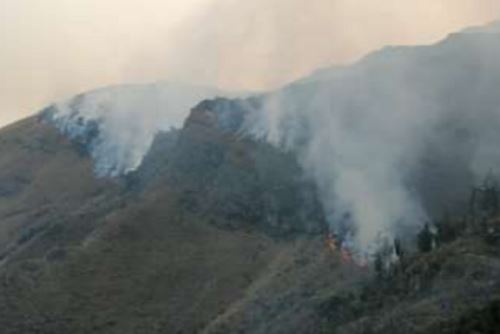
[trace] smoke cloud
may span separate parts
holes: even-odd
[[[500,155],[497,146],[500,139],[500,98],[498,91],[500,84],[500,23],[454,35],[434,46],[388,48],[370,55],[353,66],[321,71],[310,77],[268,96],[264,108],[247,120],[246,129],[250,134],[297,153],[306,172],[312,176],[319,188],[321,199],[332,230],[345,239],[358,254],[370,254],[382,242],[402,234],[413,234],[431,219],[428,210],[429,199],[419,188],[429,182],[433,188],[453,188],[460,184],[467,189],[486,175],[490,168],[500,169]]]
[[[422,44],[437,41],[449,32],[495,19],[500,11],[498,0],[388,0],[375,2],[371,0],[257,0],[249,2],[230,0],[149,1],[127,0],[56,0],[41,2],[37,0],[0,0],[0,76],[0,122],[7,122],[32,112],[55,99],[93,88],[120,83],[165,80],[190,82],[233,90],[260,90],[275,89],[321,67],[353,62],[368,52],[386,45]],[[317,182],[326,212],[334,231],[351,236],[356,247],[365,252],[381,237],[394,235],[398,229],[414,228],[426,220],[427,211],[411,181],[422,153],[445,142],[454,142],[449,126],[449,114],[471,125],[465,128],[471,133],[463,147],[471,150],[464,152],[451,145],[442,150],[456,152],[478,176],[490,162],[498,132],[498,94],[490,88],[498,86],[498,50],[495,38],[483,37],[466,48],[450,49],[445,44],[437,49],[389,49],[371,56],[354,66],[321,71],[270,96],[261,114],[249,120],[248,132],[298,152],[304,167]],[[101,123],[99,135],[92,144],[99,175],[118,175],[137,167],[157,131],[176,125],[192,104],[215,93],[205,92],[177,100],[176,93],[152,93],[149,87],[145,90],[97,93],[59,105],[58,124],[63,131],[79,135],[79,129],[72,126],[95,120]],[[442,128],[448,137],[442,139],[434,130]],[[462,54],[461,50],[481,50],[476,52]],[[461,130],[459,125],[452,125],[453,130]]]
[[[67,101],[60,102],[48,109],[44,116],[64,134],[82,144],[91,155],[94,161],[96,176],[101,177],[114,177],[123,175],[139,167],[145,155],[149,150],[155,137],[159,132],[181,127],[191,107],[202,100],[222,95],[231,96],[232,93],[220,91],[209,87],[162,83],[163,84],[121,86],[99,90],[80,95]]]

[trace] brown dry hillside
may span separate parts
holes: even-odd
[[[499,136],[500,38],[496,31],[476,32],[458,33],[433,46],[384,48],[349,67],[324,71],[274,92],[244,99],[219,98],[204,101],[193,108],[181,129],[159,133],[137,171],[111,178],[96,178],[91,144],[102,143],[105,123],[101,117],[84,120],[85,94],[76,97],[64,121],[75,122],[78,134],[70,140],[56,130],[55,105],[42,113],[0,130],[0,334],[62,334],[249,333],[253,334],[328,333],[369,334],[500,333],[500,192],[497,185],[485,181],[476,204],[469,196],[484,168],[498,169],[500,162],[497,145]],[[331,190],[335,180],[305,173],[297,158],[306,146],[334,148],[343,138],[330,131],[348,132],[351,123],[392,110],[387,119],[375,127],[375,136],[360,137],[362,145],[398,124],[402,109],[434,119],[430,127],[411,117],[408,129],[419,123],[415,141],[393,171],[406,170],[400,181],[424,206],[437,233],[424,228],[413,241],[422,218],[409,211],[407,219],[413,232],[401,231],[402,239],[387,248],[401,251],[398,261],[377,261],[363,268],[342,257],[326,241],[326,219],[318,193]],[[279,125],[296,147],[293,152],[283,151],[263,140],[241,135],[251,112],[266,112],[267,98],[277,96],[285,116]],[[376,155],[377,145],[364,156],[355,154],[354,165],[370,165],[387,154]],[[347,114],[346,129],[323,127],[336,111]],[[336,172],[332,159],[310,161],[325,167],[325,175]],[[318,151],[323,158],[343,159],[335,150]],[[374,184],[384,197],[385,182]],[[313,140],[319,126],[322,141]],[[406,138],[397,132],[391,141]],[[374,163],[377,169],[387,165]]]
[[[215,123],[196,123],[197,114],[211,114],[211,110],[197,110],[179,136],[175,150],[167,152],[176,158],[173,163],[165,162],[151,174],[141,170],[129,179],[115,180],[98,180],[93,176],[91,161],[84,150],[61,136],[40,118],[29,118],[0,132],[1,151],[0,184],[3,190],[1,201],[2,261],[0,268],[0,333],[172,333],[217,332],[225,323],[252,311],[254,297],[272,289],[279,298],[292,298],[296,307],[300,301],[312,300],[329,285],[332,277],[349,269],[339,267],[339,259],[326,250],[321,233],[322,222],[315,209],[316,203],[300,204],[307,192],[297,191],[308,182],[302,178],[291,157],[277,154],[271,148],[244,141],[218,130]],[[273,170],[283,165],[289,166],[289,174]],[[302,313],[305,320],[312,317],[308,309]],[[301,226],[293,223],[299,219],[305,219]],[[261,208],[263,201],[273,204]],[[145,161],[145,168],[154,163]],[[196,147],[196,155],[189,147]],[[341,284],[353,284],[351,280]]]
[[[0,266],[0,333],[362,333],[458,333],[465,328],[481,333],[495,333],[499,326],[500,270],[497,244],[480,233],[463,233],[429,253],[411,255],[381,280],[372,274],[372,269],[345,262],[325,244],[323,224],[314,189],[291,156],[267,145],[240,138],[220,126],[216,105],[230,100],[202,103],[194,110],[181,132],[160,135],[140,169],[127,177],[112,180],[96,179],[92,172],[92,164],[84,148],[65,139],[39,117],[24,120],[0,132],[1,245],[2,259]]]
[[[80,153],[73,144],[63,137],[52,127],[43,123],[35,116],[2,129],[0,136],[0,257],[4,260],[11,257],[39,234],[61,221],[84,214],[88,211],[98,213],[108,197],[115,195],[119,188],[117,184],[108,180],[98,180],[93,176],[92,163],[85,155]]]

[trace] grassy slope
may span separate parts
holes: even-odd
[[[331,289],[331,280],[340,269],[338,258],[326,252],[323,241],[317,238],[283,241],[272,240],[257,230],[236,231],[222,230],[205,221],[203,217],[186,214],[177,210],[175,194],[163,192],[147,195],[143,198],[104,218],[99,227],[80,242],[72,242],[69,247],[59,249],[59,253],[19,260],[9,265],[3,273],[1,312],[12,316],[0,322],[2,332],[22,333],[39,330],[43,333],[161,333],[225,332],[240,329],[260,329],[251,321],[254,308],[270,324],[288,298],[298,307],[304,301],[312,302],[325,289]],[[269,298],[272,313],[263,312],[254,305]],[[307,307],[304,313],[304,320],[312,319]],[[286,316],[296,316],[295,310]],[[38,242],[48,244],[42,237]],[[295,327],[299,323],[295,321],[290,326]]]
[[[40,122],[35,116],[14,124],[2,130],[0,136],[0,255],[5,257],[12,252],[17,245],[31,240],[36,235],[58,221],[65,220],[66,216],[75,214],[91,201],[108,196],[117,191],[117,185],[104,181],[98,181],[93,177],[91,160],[78,152],[73,145],[60,135],[52,128]]]
[[[259,228],[234,221],[233,226],[245,225],[244,229],[217,229],[217,216],[206,217],[201,213],[191,212],[180,205],[183,194],[167,184],[142,193],[121,193],[120,184],[93,179],[90,160],[51,128],[31,118],[3,130],[0,135],[1,155],[0,186],[18,176],[26,181],[18,191],[0,199],[1,224],[4,249],[15,248],[7,253],[0,269],[0,333],[89,333],[157,333],[216,331],[226,322],[233,327],[239,327],[240,312],[252,307],[256,296],[270,290],[276,290],[276,295],[284,295],[290,286],[311,298],[314,285],[304,286],[299,274],[294,281],[281,279],[291,270],[312,266],[323,271],[336,271],[338,261],[324,256],[317,258],[317,251],[324,251],[322,239],[307,237],[301,241],[272,239]],[[46,213],[35,216],[31,213],[48,206]],[[316,281],[313,274],[308,281]]]
[[[459,333],[460,328],[475,327],[473,319],[489,319],[499,294],[500,266],[497,247],[487,245],[478,237],[462,238],[431,253],[411,258],[405,268],[386,281],[369,283],[370,272],[349,264],[342,264],[338,256],[327,249],[320,235],[273,239],[256,226],[233,224],[244,228],[218,228],[217,217],[190,210],[179,204],[184,195],[167,182],[142,193],[123,193],[120,184],[95,180],[87,157],[49,127],[32,118],[5,129],[0,133],[0,187],[11,186],[0,198],[1,249],[6,254],[0,268],[0,333],[317,333],[321,331],[339,333]],[[8,181],[23,179],[21,188],[12,187]]]

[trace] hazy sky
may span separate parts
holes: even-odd
[[[91,89],[112,84],[173,80],[215,85],[228,89],[263,89],[275,87],[306,74],[319,67],[353,61],[370,51],[387,44],[413,44],[430,43],[466,26],[482,24],[497,19],[500,12],[500,0],[231,0],[0,0],[0,125],[35,112],[51,101]]]

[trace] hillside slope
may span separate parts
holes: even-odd
[[[0,184],[0,257],[5,260],[39,233],[46,231],[56,224],[85,214],[98,215],[112,205],[107,199],[116,196],[120,188],[118,182],[102,179],[96,179],[93,173],[92,161],[72,143],[51,126],[43,123],[38,117],[32,117],[3,129],[0,136],[0,167],[1,171]]]
[[[20,140],[14,135],[23,129],[53,139],[42,146],[57,149],[57,155],[34,160],[39,168],[26,164],[26,170],[43,179],[36,191],[27,187],[16,196],[34,199],[45,184],[47,198],[53,199],[60,216],[30,216],[30,223],[44,228],[32,230],[30,237],[20,243],[16,251],[7,254],[0,269],[0,330],[5,333],[287,333],[293,332],[308,333],[385,333],[404,328],[404,333],[431,333],[446,329],[448,333],[460,333],[463,324],[471,328],[487,320],[485,328],[496,328],[496,314],[489,315],[500,292],[497,247],[477,237],[465,235],[429,254],[415,255],[407,260],[404,268],[382,281],[376,278],[371,269],[357,266],[332,249],[325,241],[321,217],[312,216],[306,220],[318,224],[293,229],[279,222],[295,217],[277,214],[281,211],[255,204],[264,215],[248,215],[231,190],[232,183],[213,183],[219,172],[244,179],[247,173],[259,175],[255,158],[259,150],[274,151],[271,147],[255,145],[218,129],[215,112],[206,106],[194,109],[184,128],[168,140],[159,136],[156,150],[162,147],[175,159],[160,163],[151,157],[146,157],[143,171],[120,180],[102,181],[93,178],[90,158],[38,118],[29,119],[3,131],[0,139],[19,150],[15,163],[35,156],[27,149],[40,141]],[[265,175],[290,157],[275,151],[272,156],[276,161],[266,166]],[[285,207],[290,198],[273,192],[271,187],[267,199]],[[236,195],[252,194],[253,181],[250,187],[238,182]],[[77,161],[87,167],[82,170],[66,168],[69,161]],[[186,155],[186,146],[195,144],[200,151],[194,156]],[[196,170],[185,170],[188,159],[199,159]],[[280,184],[292,186],[298,175],[289,178],[281,176]],[[50,165],[54,175],[41,173],[45,164]],[[19,199],[26,209],[39,204]],[[219,198],[225,205],[214,205],[211,198]],[[11,222],[21,232],[28,227]],[[213,160],[214,146],[220,151]],[[275,221],[262,218],[274,216]],[[300,210],[293,210],[301,217]]]
[[[5,155],[4,166],[15,165],[11,170],[4,168],[5,178],[11,181],[11,172],[30,179],[25,187],[2,203],[7,207],[19,202],[21,212],[14,221],[2,220],[2,225],[15,231],[5,235],[5,254],[0,270],[0,332],[5,333],[88,333],[134,333],[193,332],[199,330],[230,309],[259,281],[277,271],[274,264],[284,257],[289,259],[296,249],[314,247],[322,251],[321,233],[323,221],[314,198],[314,189],[302,175],[293,158],[267,145],[239,139],[235,134],[218,128],[215,122],[199,122],[200,118],[218,119],[212,110],[202,108],[194,110],[173,146],[158,136],[158,149],[176,158],[162,163],[155,162],[156,157],[146,157],[143,167],[134,174],[118,179],[97,179],[92,175],[92,160],[81,143],[68,141],[41,117],[29,118],[0,133],[0,140],[12,154]],[[34,215],[30,212],[39,207],[42,200],[52,205],[50,213]],[[338,270],[333,264],[324,270]]]
[[[500,39],[495,31],[459,33],[434,46],[384,49],[349,67],[327,71],[275,92],[246,99],[217,98],[201,102],[192,108],[183,125],[175,130],[155,123],[155,135],[146,131],[148,144],[127,141],[111,154],[107,154],[122,134],[130,140],[139,118],[122,119],[106,109],[96,109],[117,123],[82,115],[83,107],[96,101],[83,95],[73,100],[71,111],[58,118],[56,105],[43,113],[0,130],[0,333],[15,333],[284,333],[496,333],[499,327],[500,269],[498,216],[471,217],[468,202],[471,191],[485,167],[497,169],[500,95]],[[351,219],[351,212],[344,213],[335,205],[352,187],[337,190],[339,160],[347,156],[347,166],[358,172],[362,207],[384,197],[395,188],[374,187],[387,172],[422,203],[431,222],[440,222],[446,212],[454,237],[445,240],[440,229],[438,246],[418,253],[413,233],[401,233],[406,255],[385,263],[384,271],[353,259],[331,230]],[[396,126],[385,127],[409,107],[408,101],[415,101],[413,112],[440,116],[435,123],[404,122],[403,131]],[[417,228],[424,224],[398,199],[388,204]],[[417,131],[417,147],[396,145]],[[383,127],[367,137],[366,118]],[[399,94],[401,86],[410,90],[412,99]],[[363,173],[374,165],[381,174]],[[99,173],[102,161],[111,173]],[[335,150],[354,138],[354,145]],[[378,164],[385,159],[396,165]],[[375,205],[375,217],[383,208]]]

